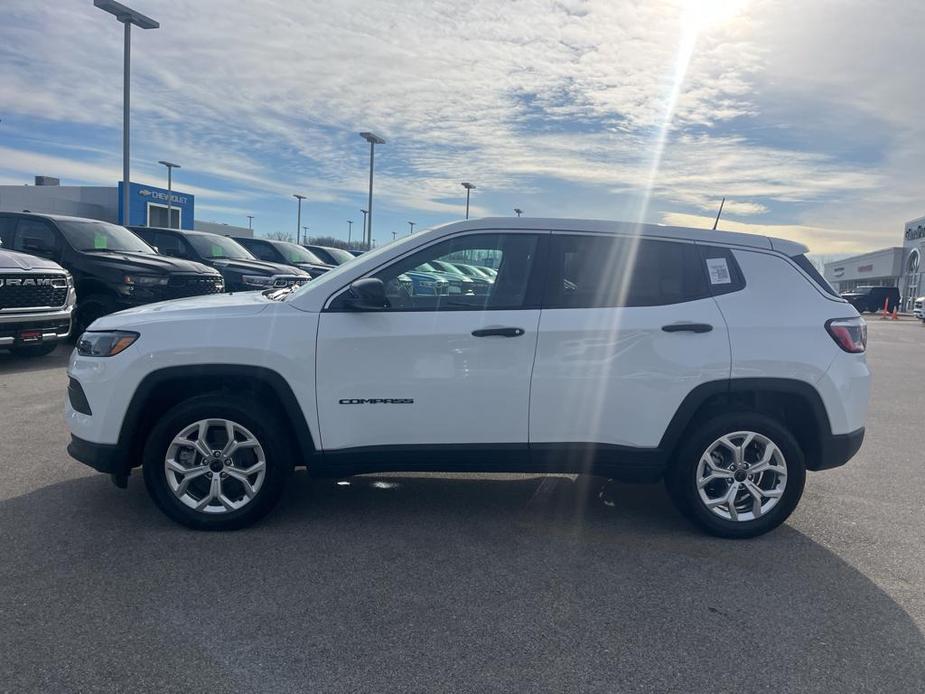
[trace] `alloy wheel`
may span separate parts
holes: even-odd
[[[248,429],[231,420],[215,418],[200,420],[182,429],[172,440],[165,456],[164,468],[169,488],[183,504],[202,513],[219,514],[239,510],[251,502],[257,495],[264,482],[266,471],[266,458],[264,450],[258,440]]]
[[[755,520],[765,515],[777,505],[784,493],[787,482],[787,463],[779,447],[765,435],[751,431],[737,431],[720,437],[710,444],[700,458],[696,472],[696,484],[700,500],[711,513],[727,521],[744,522]]]

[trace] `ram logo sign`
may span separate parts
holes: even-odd
[[[0,288],[5,287],[31,287],[54,286],[55,280],[48,278],[4,278],[0,277]]]

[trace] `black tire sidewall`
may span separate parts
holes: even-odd
[[[77,338],[85,331],[89,328],[90,324],[97,319],[115,311],[117,307],[116,301],[111,296],[104,294],[94,294],[77,303],[74,314],[74,333]]]
[[[224,395],[212,394],[187,400],[168,411],[152,429],[145,445],[143,457],[143,475],[148,492],[158,507],[173,520],[197,530],[235,530],[251,525],[269,512],[279,500],[293,467],[284,433],[265,408],[258,403],[248,402]],[[266,469],[264,481],[255,498],[239,510],[216,514],[198,512],[182,503],[169,488],[164,467],[165,455],[171,441],[183,428],[200,420],[211,418],[231,420],[246,428],[257,438],[265,453]]]
[[[805,465],[804,456],[798,442],[786,427],[771,417],[757,413],[731,413],[718,416],[692,428],[686,441],[682,442],[679,451],[666,476],[666,485],[673,502],[687,518],[708,533],[725,538],[746,538],[758,536],[776,528],[790,516],[801,498],[805,482]],[[769,438],[781,451],[787,466],[787,484],[783,495],[776,506],[759,519],[741,522],[722,519],[705,507],[699,495],[696,484],[696,471],[701,456],[712,443],[725,434],[744,430],[757,432]]]

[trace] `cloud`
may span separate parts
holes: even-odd
[[[246,204],[221,205],[231,197],[271,206],[300,191],[318,205],[356,207],[365,194],[367,151],[356,132],[371,128],[388,138],[377,157],[377,201],[385,213],[458,216],[459,180],[478,182],[480,206],[491,212],[489,199],[535,197],[552,211],[561,207],[565,188],[586,190],[590,210],[689,214],[715,210],[724,195],[729,216],[794,221],[810,235],[834,222],[857,229],[859,243],[875,242],[900,223],[886,215],[913,216],[925,179],[921,170],[922,108],[917,33],[925,18],[921,4],[893,2],[847,3],[750,0],[722,21],[704,21],[687,65],[677,51],[700,18],[685,0],[528,0],[467,3],[367,0],[250,2],[209,0],[135,1],[133,5],[161,21],[161,29],[133,33],[134,153],[141,163],[168,157],[183,162],[182,178],[201,191],[202,203],[240,211]],[[121,26],[87,3],[40,3],[6,0],[0,36],[0,86],[6,112],[39,128],[96,134],[111,146],[121,124]],[[119,163],[93,151],[49,160],[38,145],[24,162],[25,142],[12,163],[0,159],[0,176],[41,170],[85,182],[117,179]],[[863,142],[888,131],[875,153],[862,162],[831,144],[806,137],[798,146],[788,139],[806,129],[802,111],[808,103],[847,140]],[[851,132],[841,113],[864,112],[874,132]],[[661,131],[666,145],[652,180],[651,200],[642,200]]]

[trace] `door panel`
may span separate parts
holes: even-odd
[[[545,248],[540,235],[527,232],[481,232],[454,236],[403,256],[372,276],[383,282],[388,304],[385,310],[359,311],[348,290],[335,297],[320,317],[316,356],[318,406],[322,446],[326,451],[369,446],[443,444],[527,444],[530,382],[540,316],[541,256]],[[489,263],[499,271],[494,281],[454,282],[428,263],[442,261]]]
[[[317,393],[322,446],[326,450],[359,446],[486,443],[527,443],[530,377],[536,343],[539,310],[489,311],[347,313],[322,313],[317,348]],[[472,331],[495,327],[520,327],[525,333],[516,337],[474,337]]]
[[[729,378],[730,351],[727,327],[712,292],[705,259],[693,243],[585,234],[552,234],[548,259],[548,275],[531,390],[530,443],[577,442],[655,448],[682,400],[695,386],[708,381]]]
[[[713,298],[669,306],[594,308],[543,311],[532,385],[530,424],[530,443],[576,442],[599,443],[655,448],[684,397],[700,383],[728,378],[730,358],[727,328]],[[666,332],[661,327],[680,322],[712,325],[710,332]]]

